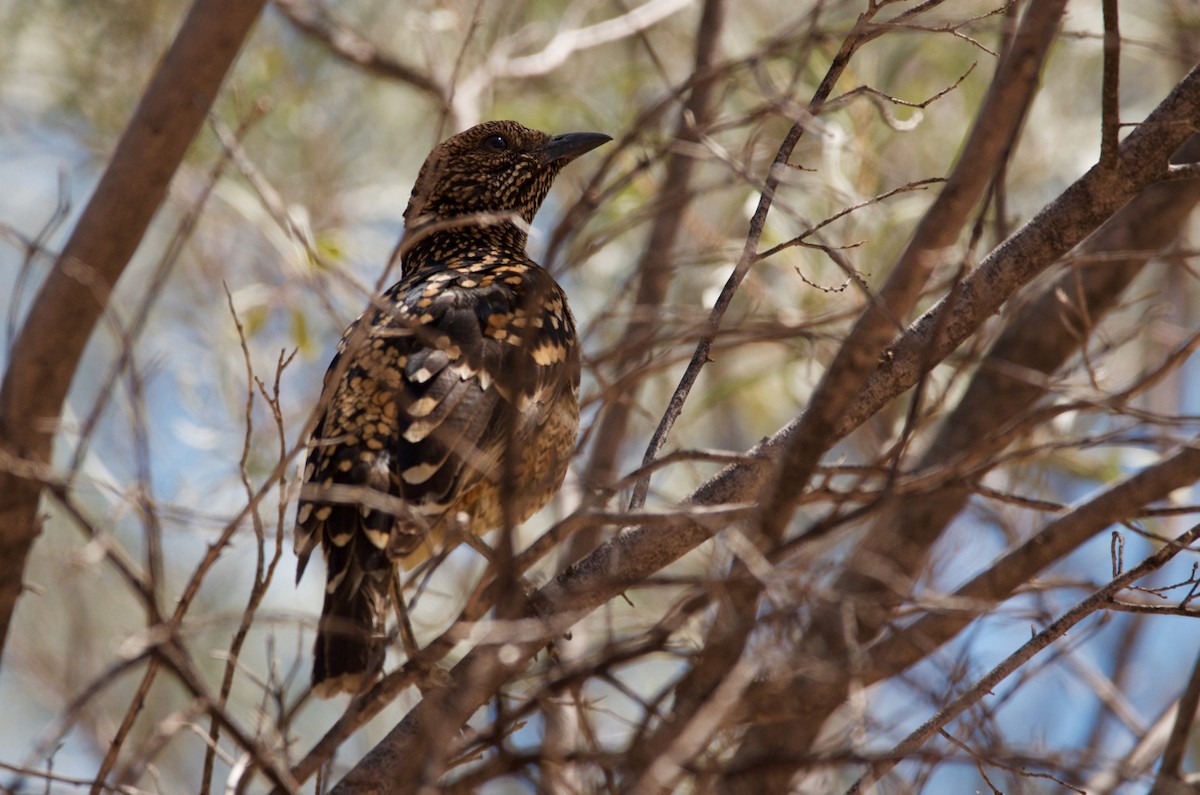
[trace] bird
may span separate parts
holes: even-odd
[[[328,369],[304,467],[294,535],[298,585],[312,553],[320,546],[327,568],[324,602],[314,647],[313,692],[322,698],[363,692],[381,673],[387,644],[386,626],[396,572],[412,568],[464,531],[479,535],[524,521],[548,502],[561,486],[574,448],[579,420],[580,349],[574,322],[562,287],[526,253],[528,231],[556,176],[568,162],[612,139],[593,131],[550,135],[509,120],[483,122],[436,145],[420,169],[404,214],[400,278],[347,328]]]

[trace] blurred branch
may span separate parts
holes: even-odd
[[[1160,768],[1151,795],[1181,795],[1186,792],[1195,792],[1195,787],[1184,782],[1181,769],[1184,757],[1189,745],[1188,740],[1200,703],[1200,656],[1194,665],[1186,687],[1177,704],[1175,719],[1163,753]]]
[[[666,158],[665,173],[659,187],[659,208],[634,272],[638,274],[638,285],[631,319],[624,329],[617,347],[626,353],[613,378],[618,379],[645,360],[660,319],[660,309],[675,273],[674,261],[675,249],[688,209],[697,162],[687,144],[698,142],[716,115],[720,73],[713,68],[719,57],[726,10],[725,0],[705,0],[698,28],[691,89],[681,107],[672,136],[675,145]],[[638,391],[631,389],[620,392],[607,406],[597,424],[596,441],[582,479],[587,488],[601,487],[613,480],[621,442],[627,438],[626,428]],[[596,539],[581,537],[564,558],[569,561],[577,559],[581,553],[594,547]],[[644,488],[642,498],[634,497],[630,509],[639,509],[644,501]],[[648,450],[645,463],[654,457]]]
[[[1120,124],[1119,90],[1120,86],[1120,59],[1121,45],[1118,15],[1118,0],[1103,0],[1104,45],[1103,50],[1101,141],[1100,165],[1107,168],[1116,168],[1118,161],[1118,136]]]
[[[219,722],[224,729],[246,753],[250,754],[256,765],[276,788],[291,795],[298,792],[298,784],[292,778],[288,770],[254,737],[245,731],[220,703],[218,696],[211,691],[184,648],[180,646],[175,638],[164,638],[163,642],[154,644],[153,653],[174,675],[177,681],[200,702],[211,717]]]
[[[376,45],[341,21],[327,5],[319,0],[273,0],[274,4],[299,30],[324,47],[333,55],[373,76],[405,83],[426,94],[444,108],[450,104],[450,91],[428,75],[382,52]]]
[[[206,712],[206,704],[200,698],[193,698],[185,707],[170,714],[158,722],[153,731],[142,738],[135,753],[131,754],[131,758],[116,771],[115,779],[119,782],[136,782],[146,770],[152,766],[156,757],[166,750],[171,740],[180,734],[189,730],[200,731],[195,721]],[[117,791],[127,790],[134,794],[133,785],[119,783],[113,788]],[[112,785],[108,785],[100,792],[107,792]],[[93,787],[101,785],[98,781]]]
[[[478,98],[492,86],[504,80],[540,77],[562,66],[574,53],[631,37],[693,4],[696,0],[650,0],[645,3],[619,16],[585,27],[560,30],[539,52],[522,56],[506,55],[503,47],[495,48],[493,55],[461,81],[454,89],[453,102],[458,123],[463,124],[475,121],[473,109],[478,105]],[[698,43],[698,50],[707,49],[702,43]]]
[[[868,303],[814,392],[792,440],[784,447],[773,481],[765,490],[759,529],[768,541],[778,541],[821,455],[832,443],[848,402],[875,368],[887,343],[894,337],[897,325],[910,312],[929,277],[938,266],[950,261],[958,236],[970,213],[998,169],[1033,98],[1043,62],[1057,31],[1067,0],[1051,0],[1028,7],[1011,49],[998,69],[967,141],[940,194],[923,218],[876,298]]]
[[[638,795],[653,795],[674,790],[685,771],[694,759],[703,754],[712,740],[729,722],[730,716],[736,713],[740,707],[746,691],[760,672],[760,661],[751,653],[743,654],[716,686],[700,707],[690,713],[686,725],[671,733],[670,743],[652,757],[649,764],[626,791]]]
[[[284,234],[296,241],[310,260],[326,270],[335,270],[314,244],[310,230],[292,215],[283,196],[266,178],[247,154],[243,141],[249,125],[267,110],[267,102],[264,98],[258,102],[236,130],[231,130],[217,118],[212,120],[212,129],[222,146],[226,157],[232,161],[238,172],[247,182],[264,211]],[[360,285],[356,285],[366,295],[368,291]]]
[[[57,783],[79,788],[92,786],[96,783],[91,779],[69,776],[55,772],[51,769],[41,769],[28,765],[16,765],[0,761],[0,769],[14,773],[21,779],[34,779],[44,783],[46,790],[52,791],[49,786],[53,783]],[[113,791],[126,795],[138,795],[139,791],[132,788],[119,788]]]
[[[24,767],[32,767],[38,759],[45,758],[51,754],[51,750],[58,746],[91,702],[116,683],[120,678],[152,656],[150,648],[144,648],[136,654],[117,660],[106,671],[92,679],[82,691],[72,697],[52,724],[44,730],[40,739],[26,759]],[[96,774],[92,781],[92,792],[99,792],[104,788],[108,770],[104,769]]]
[[[650,0],[624,14],[586,27],[559,31],[541,51],[528,55],[494,59],[465,82],[481,81],[486,84],[500,79],[531,77],[544,75],[561,66],[576,52],[621,40],[642,31],[693,4],[697,0]],[[705,27],[702,23],[698,42],[705,39]],[[700,44],[698,51],[709,50]],[[717,24],[715,29],[719,32],[721,25]]]
[[[1156,252],[1176,239],[1183,224],[1200,198],[1200,180],[1189,183],[1165,182],[1145,190],[1078,248],[1078,258],[1108,253],[1114,256],[1081,269],[1071,268],[1010,317],[956,408],[942,421],[939,432],[913,469],[918,474],[961,465],[966,461],[992,462],[1021,426],[1016,420],[1047,392],[1045,381],[1032,376],[1052,373],[1085,345],[1096,324]],[[899,606],[922,569],[928,551],[966,504],[972,488],[965,481],[953,481],[930,493],[891,500],[846,561],[832,589],[840,596],[836,603],[814,605],[809,634],[796,656],[802,659],[815,652],[824,658],[847,660],[856,653],[853,645],[871,641]],[[782,742],[792,755],[803,752],[851,686],[848,678],[835,677],[834,681],[822,681],[820,698],[796,683],[764,686],[758,697],[783,713],[796,715],[787,731],[776,725],[751,728],[739,755],[744,766],[753,755],[776,754]],[[1125,518],[1151,500],[1144,500],[1104,515],[1106,524]],[[1188,156],[1200,156],[1200,139],[1191,140]],[[1019,570],[1025,576],[1041,567],[1028,560]],[[1193,471],[1181,465],[1182,486]]]
[[[1102,770],[1087,782],[1087,792],[1092,793],[1110,793],[1116,791],[1121,784],[1135,777],[1149,773],[1154,767],[1166,745],[1179,702],[1173,702],[1161,710],[1156,719],[1152,721],[1148,729],[1137,736],[1135,745],[1118,758],[1109,760]],[[1173,793],[1170,795],[1187,795],[1187,793]]]
[[[0,236],[8,239],[16,246],[23,250],[22,263],[13,284],[6,320],[4,346],[6,358],[10,354],[16,337],[20,309],[26,286],[33,272],[34,264],[41,257],[53,255],[47,246],[50,240],[71,214],[71,202],[67,187],[65,173],[59,173],[57,200],[54,210],[32,238],[27,238],[5,222],[0,224]]]
[[[1200,525],[1196,525],[1130,570],[1112,579],[1109,583],[1080,602],[1045,629],[1037,634],[962,694],[954,699],[892,750],[885,761],[873,764],[868,772],[848,790],[848,795],[858,795],[955,718],[987,695],[1010,674],[1019,668],[1089,615],[1104,608],[1120,591],[1130,586],[1139,579],[1160,568],[1177,554],[1189,549],[1190,545],[1200,537]],[[1196,690],[1195,696],[1200,699],[1200,684],[1194,672],[1188,691]],[[1191,715],[1195,714],[1196,702],[1194,698],[1191,703]],[[1181,700],[1181,712],[1185,707]]]
[[[264,0],[196,0],[134,113],[103,176],[33,304],[15,342],[0,391],[0,445],[5,456],[40,464],[48,464],[65,397],[92,330],[105,310],[112,289],[149,226],[188,147],[200,129],[228,70],[261,10]],[[36,512],[43,484],[6,466],[0,469],[0,659],[22,582],[26,557],[41,527]]]
[[[692,4],[696,0],[652,0],[619,16],[585,27],[561,30],[539,52],[522,56],[495,55],[460,81],[456,79],[466,53],[466,45],[479,22],[477,10],[464,41],[464,46],[447,85],[383,52],[381,48],[343,21],[322,0],[275,0],[275,5],[302,32],[326,48],[331,54],[371,75],[408,84],[432,98],[451,119],[451,133],[477,120],[480,95],[499,80],[542,76],[558,68],[577,52],[617,41],[635,35]]]

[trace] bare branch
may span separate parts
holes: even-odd
[[[739,259],[716,300],[708,318],[704,332],[656,430],[645,455],[644,462],[651,460],[660,450],[703,368],[710,360],[709,355],[726,313],[740,285],[757,259],[756,254],[766,221],[792,153],[814,117],[819,113],[855,51],[869,40],[867,25],[874,11],[868,11],[859,16],[854,27],[847,36],[799,121],[794,124],[777,150],[751,221],[749,231]],[[637,490],[644,495],[645,486]]]
[[[574,53],[627,38],[654,25],[693,4],[696,0],[650,0],[621,15],[586,27],[559,31],[539,53],[489,62],[475,77],[466,79],[467,84],[481,80],[488,82],[498,79],[530,77],[546,74],[565,63]]]
[[[338,19],[333,11],[320,0],[274,0],[275,6],[301,31],[317,42],[323,45],[334,55],[374,76],[403,82],[426,94],[443,106],[449,106],[450,92],[430,76],[381,51],[379,47]]]
[[[91,331],[105,308],[111,290],[144,235],[187,148],[200,129],[225,76],[261,10],[265,0],[196,0],[144,95],[94,193],[29,312],[14,345],[0,392],[0,436],[5,454],[38,463],[47,462],[65,396]],[[0,473],[0,581],[0,657],[21,586],[26,557],[38,530],[36,512],[42,485],[5,468]]]
[[[1104,48],[1102,86],[1101,152],[1100,161],[1101,166],[1107,169],[1116,169],[1118,162],[1118,135],[1120,124],[1119,89],[1120,85],[1120,62],[1121,42],[1118,18],[1118,0],[1103,0],[1104,40]]]
[[[1200,525],[1197,525],[1127,572],[1115,578],[1108,584],[1079,603],[997,666],[965,692],[956,698],[894,748],[887,761],[873,765],[869,772],[851,787],[848,793],[860,793],[889,770],[899,761],[972,705],[986,696],[1003,680],[1039,652],[1061,637],[1082,620],[1106,605],[1117,593],[1148,574],[1160,568],[1174,556],[1185,550],[1200,537]],[[1195,704],[1194,700],[1191,705],[1194,714]]]
[[[817,387],[793,439],[784,447],[773,483],[766,488],[759,528],[767,540],[778,541],[802,491],[821,455],[832,442],[850,396],[856,393],[878,362],[898,323],[911,309],[930,275],[938,266],[950,260],[952,248],[969,213],[1000,165],[1000,157],[1007,152],[1034,94],[1041,65],[1051,45],[1065,6],[1065,0],[1054,0],[1029,7],[1013,46],[1000,66],[968,141],[936,202],[924,216],[911,241],[893,268],[877,299],[868,304]]]
[[[1183,780],[1181,767],[1188,744],[1188,738],[1192,728],[1200,701],[1200,657],[1194,665],[1186,687],[1178,702],[1174,722],[1165,748],[1162,755],[1161,765],[1152,792],[1164,795],[1169,792],[1183,790],[1189,788]]]

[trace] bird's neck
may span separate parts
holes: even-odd
[[[406,228],[403,246],[406,250],[402,258],[405,274],[426,265],[443,264],[455,259],[473,259],[489,255],[498,256],[502,259],[524,258],[527,240],[527,232],[509,221],[492,224],[439,228],[437,223],[424,225],[415,229]]]

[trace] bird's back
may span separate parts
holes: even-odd
[[[574,324],[561,289],[547,273],[521,256],[502,255],[432,264],[418,270],[383,293],[380,306],[364,314],[346,333],[327,375],[327,408],[306,466],[305,481],[325,489],[344,489],[342,504],[303,499],[299,516],[300,533],[338,546],[356,532],[364,532],[374,545],[408,568],[428,555],[447,524],[466,514],[464,529],[479,534],[500,526],[504,522],[502,493],[505,466],[513,466],[512,522],[522,521],[545,504],[564,476],[578,423],[579,356]]]

